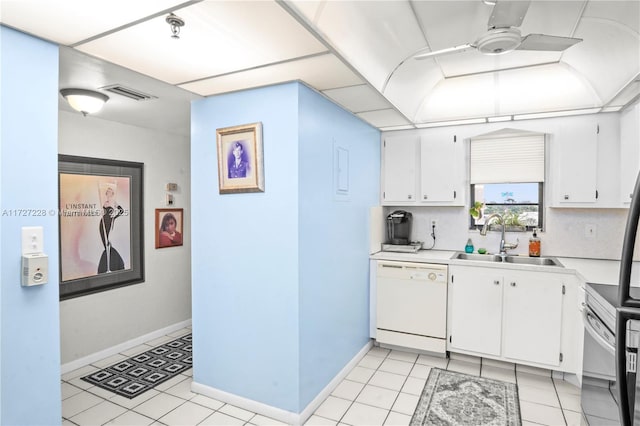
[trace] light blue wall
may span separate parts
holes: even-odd
[[[1,120],[0,197],[1,294],[0,298],[1,326],[1,425],[48,425],[59,424],[61,420],[58,267],[58,216],[49,214],[49,210],[57,211],[57,193],[58,46],[4,27],[0,27]],[[21,260],[21,230],[22,226],[42,226],[44,230],[44,252],[49,255],[49,279],[46,285],[22,288],[20,284]],[[14,212],[19,209],[36,209],[35,213],[18,213]],[[46,216],[36,216],[42,209],[46,212]]]
[[[192,104],[192,221],[194,230],[192,252],[194,357],[194,380],[199,383],[298,414],[357,353],[368,340],[368,208],[378,203],[379,173],[379,132],[299,83],[288,83],[204,99]],[[265,183],[265,193],[218,195],[215,129],[257,121],[263,123]],[[350,151],[350,193],[348,201],[333,198],[333,139]]]
[[[297,85],[288,84],[212,97],[195,102],[192,106],[191,175],[192,183],[192,316],[194,340],[194,378],[196,382],[289,411],[296,411],[298,404],[298,213]],[[265,193],[220,194],[218,190],[216,129],[258,122],[263,124]]]
[[[299,210],[300,284],[300,378],[301,410],[306,406],[369,340],[369,279],[369,208],[379,204],[380,147],[380,132],[305,86],[301,86],[299,116],[300,138]],[[337,195],[333,172],[335,151],[337,146],[348,152],[348,172],[349,190],[347,195]]]

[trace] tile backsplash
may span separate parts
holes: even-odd
[[[622,241],[626,224],[628,209],[585,209],[547,208],[545,218],[545,230],[539,234],[542,244],[541,255],[546,256],[571,257],[620,260]],[[491,252],[498,252],[500,232],[488,232],[486,236],[481,236],[478,230],[469,230],[469,215],[466,207],[385,207],[381,209],[384,217],[391,212],[397,210],[406,210],[413,214],[412,240],[423,242],[425,247],[431,247],[433,241],[431,237],[431,220],[437,220],[435,249],[463,251],[467,240],[471,238],[476,250],[482,247]],[[519,246],[510,253],[528,255],[528,241],[532,232],[514,233],[506,232],[506,242],[514,243],[519,239]],[[640,243],[637,243],[634,258],[640,260]],[[586,232],[591,229],[595,232]]]

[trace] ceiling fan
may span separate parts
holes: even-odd
[[[519,27],[522,23],[530,4],[530,0],[497,0],[493,1],[483,0],[484,4],[493,4],[494,8],[489,19],[487,32],[471,43],[415,55],[414,59],[424,59],[451,53],[457,53],[475,49],[484,54],[496,55],[516,50],[545,51],[562,51],[583,40],[582,39],[541,34],[530,34],[522,37]]]

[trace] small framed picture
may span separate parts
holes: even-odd
[[[262,139],[262,124],[260,122],[245,125],[216,129],[217,141],[219,190],[219,194],[253,192],[264,192],[263,150]]]
[[[171,209],[155,209],[155,249],[163,248],[174,247],[183,245],[183,241],[184,217],[182,208],[175,208]]]

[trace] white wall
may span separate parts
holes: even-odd
[[[144,238],[145,282],[60,302],[61,340],[61,360],[63,364],[191,318],[191,283],[190,260],[191,255],[190,194],[190,146],[188,137],[175,135],[61,111],[59,118],[59,154],[72,155],[139,162],[144,163]],[[165,186],[168,182],[177,183],[179,188],[175,195],[175,208],[184,208],[184,246],[155,250],[155,223],[154,212],[156,208],[164,208]]]

